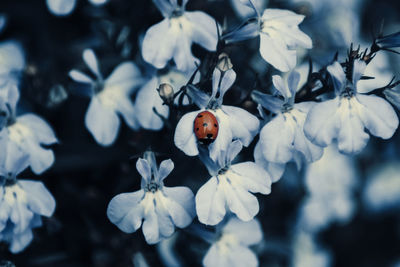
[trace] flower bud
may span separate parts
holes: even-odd
[[[173,102],[174,98],[174,92],[173,88],[170,84],[166,83],[161,83],[158,89],[159,94],[161,98],[164,102],[164,103],[169,104]]]
[[[224,53],[222,53],[218,56],[218,60],[217,67],[221,72],[229,71],[228,70],[232,69],[233,66],[229,57],[228,54]]]

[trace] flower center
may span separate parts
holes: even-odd
[[[157,190],[158,192],[159,187],[160,187],[156,182],[152,181],[146,185],[145,190],[146,192],[150,192],[155,193]]]

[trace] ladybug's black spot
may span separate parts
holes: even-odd
[[[213,136],[213,134],[209,134],[211,133],[207,134],[207,138],[212,138]]]
[[[209,125],[207,123],[203,123],[203,127],[207,127]]]
[[[218,125],[216,124],[213,125],[216,127],[218,127]]]
[[[199,114],[201,115],[196,116],[199,118],[203,117],[203,115]]]
[[[196,131],[199,131],[199,128],[196,128]]]

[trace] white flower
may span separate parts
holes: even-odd
[[[77,82],[85,84],[90,86],[90,90],[89,94],[91,98],[90,104],[85,116],[85,125],[98,143],[104,146],[108,146],[114,143],[118,133],[120,125],[120,119],[118,114],[122,116],[129,127],[137,130],[139,126],[136,117],[134,106],[130,98],[133,89],[141,83],[140,72],[133,62],[123,62],[117,66],[105,81],[100,72],[98,61],[92,49],[86,49],[83,53],[83,58],[86,64],[96,77],[96,80],[94,80],[82,72],[75,70],[69,71],[69,76]]]
[[[169,115],[169,107],[165,105],[158,92],[159,85],[163,83],[167,83],[171,85],[175,93],[184,85],[186,84],[189,78],[187,74],[173,69],[167,73],[159,74],[157,73],[153,75],[151,79],[144,84],[138,91],[135,101],[135,108],[137,113],[141,115],[137,117],[138,122],[144,129],[153,130],[160,130],[164,125],[164,121],[158,116],[160,115],[167,119]],[[186,96],[183,103],[188,103]],[[159,115],[157,115],[153,109],[155,109]]]
[[[4,185],[0,186],[0,240],[10,243],[10,252],[17,253],[21,251],[31,242],[33,237],[31,229],[41,225],[41,216],[50,217],[53,213],[56,205],[53,197],[43,184],[42,182],[30,180],[17,180],[16,176],[26,168],[29,163],[28,157],[22,156],[19,160],[9,165],[2,165],[0,169],[0,177],[2,177]]]
[[[189,12],[184,10],[188,0],[184,0],[181,6],[177,5],[177,1],[159,0],[153,0],[153,1],[164,17],[164,20],[148,29],[144,37],[142,48],[142,55],[145,61],[153,65],[157,68],[164,68],[169,60],[173,59],[178,69],[184,71],[192,70],[196,67],[195,63],[199,60],[194,57],[191,51],[191,47],[192,43],[196,43],[210,51],[215,51],[217,44],[217,30],[216,21],[208,15],[200,11]]]
[[[35,174],[40,174],[49,168],[54,162],[54,154],[52,150],[44,147],[41,145],[50,145],[58,142],[58,141],[51,127],[40,117],[32,113],[28,113],[15,118],[12,113],[8,118],[7,125],[0,132],[0,146],[5,153],[3,157],[0,157],[0,164],[12,165],[20,159],[21,155],[28,155],[28,163]]]
[[[271,190],[271,180],[269,174],[262,168],[257,165],[253,162],[245,162],[234,164],[230,164],[242,148],[241,141],[237,140],[230,144],[226,153],[222,154],[217,163],[211,161],[203,160],[212,176],[198,191],[195,198],[196,204],[196,211],[200,222],[209,225],[216,225],[223,219],[226,213],[227,209],[236,214],[238,218],[244,221],[248,221],[252,220],[259,210],[259,206],[257,198],[252,193],[270,194]]]
[[[335,145],[327,147],[323,156],[320,160],[309,165],[306,170],[305,177],[305,184],[309,195],[305,198],[301,208],[300,219],[303,228],[314,232],[323,229],[336,221],[342,223],[348,222],[352,217],[355,211],[353,192],[357,182],[356,177],[354,160],[349,156],[339,153]]]
[[[236,78],[236,73],[231,69],[226,72],[222,72],[215,68],[213,75],[212,95],[210,96],[204,93],[192,86],[188,86],[188,93],[193,101],[199,106],[200,110],[187,113],[181,118],[176,127],[174,138],[175,145],[187,155],[191,156],[195,156],[199,154],[198,144],[193,127],[196,116],[201,112],[206,110],[212,113],[216,118],[218,122],[218,135],[213,143],[208,146],[210,156],[215,162],[221,152],[226,150],[231,141],[238,138],[244,146],[248,146],[258,132],[259,128],[259,122],[257,118],[245,110],[237,107],[232,106],[222,105],[223,97],[226,92],[232,85]]]
[[[248,248],[249,246],[257,244],[262,241],[263,235],[260,223],[256,219],[246,222],[241,221],[236,218],[232,217],[221,230],[220,237],[219,239],[215,241],[207,252],[203,259],[203,265],[206,267],[239,267],[243,266],[254,267],[258,266],[258,260],[254,252]]]
[[[58,16],[65,16],[70,15],[73,11],[76,5],[77,0],[46,0],[46,3],[49,10],[53,15]]]
[[[357,88],[357,83],[361,77],[366,66],[365,62],[358,60],[354,60],[352,80],[348,81],[344,72],[340,64],[336,62],[327,67],[332,78],[335,88],[336,96],[334,99],[325,101],[317,104],[312,108],[308,114],[304,127],[305,134],[309,140],[317,145],[324,147],[332,143],[333,139],[337,139],[338,143],[339,151],[343,153],[358,153],[365,147],[370,135],[365,132],[365,127],[372,135],[387,139],[391,138],[397,128],[399,123],[397,115],[390,104],[382,98],[372,95],[361,94]]]
[[[260,36],[260,53],[263,59],[282,72],[286,72],[292,69],[296,66],[296,51],[295,49],[300,47],[309,49],[312,48],[312,40],[305,33],[300,30],[298,26],[304,19],[304,15],[299,15],[289,10],[277,9],[265,9],[261,15],[259,11],[254,5],[253,0],[248,0],[248,6],[252,7],[257,12],[257,20],[254,22],[249,22],[237,30],[224,36],[225,39],[229,42],[244,40],[258,36]]]
[[[271,173],[277,173],[275,180],[279,178],[279,173],[282,174],[282,165],[294,160],[299,166],[303,158],[307,162],[312,162],[317,160],[322,156],[323,150],[322,148],[313,144],[304,136],[303,127],[308,111],[316,103],[310,102],[294,103],[296,93],[300,76],[295,70],[288,77],[287,84],[285,84],[281,77],[277,75],[273,75],[273,83],[275,88],[284,99],[274,96],[263,94],[257,91],[253,92],[253,99],[270,111],[276,115],[261,129],[260,136],[260,140],[254,152],[254,156],[258,164],[262,165],[268,170],[277,169]]]
[[[110,201],[107,211],[107,215],[110,221],[115,224],[118,228],[127,233],[133,233],[142,226],[143,233],[148,244],[154,244],[165,238],[171,236],[175,230],[175,226],[183,228],[189,225],[195,216],[193,194],[189,188],[185,187],[168,187],[164,186],[163,181],[170,173],[174,169],[174,164],[170,159],[162,161],[158,170],[153,152],[146,152],[145,159],[140,158],[136,163],[137,171],[142,175],[141,190],[131,193],[123,193],[116,196]]]
[[[400,210],[400,166],[398,161],[387,163],[369,172],[368,178],[363,192],[363,201],[367,208],[372,211],[377,212],[384,211],[388,211],[392,209]]]

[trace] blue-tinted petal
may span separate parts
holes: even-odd
[[[71,70],[69,73],[70,78],[77,82],[85,83],[90,84],[94,82],[92,78],[85,74],[77,70]]]
[[[142,55],[145,61],[153,65],[157,68],[164,68],[167,62],[173,57],[175,48],[176,47],[177,37],[175,34],[171,33],[170,26],[170,19],[165,19],[159,23],[154,25],[148,29],[144,37],[142,45]]]
[[[169,159],[161,162],[158,172],[158,177],[157,177],[159,182],[161,182],[171,173],[174,168],[174,164],[172,160],[170,159]]]
[[[85,125],[89,131],[93,136],[98,143],[104,146],[108,146],[115,142],[120,125],[120,120],[114,110],[113,110],[108,107],[103,106],[98,97],[94,96],[91,101],[85,116]]]
[[[193,102],[201,109],[206,108],[210,100],[210,96],[196,88],[195,86],[189,84],[187,87],[187,93],[190,97]]]
[[[30,113],[31,114],[25,114],[17,118],[17,122],[22,124],[22,125],[26,126],[31,130],[34,135],[35,138],[39,143],[48,145],[59,142],[54,133],[54,132],[47,122],[45,121],[40,117],[34,114]]]
[[[260,133],[260,142],[264,157],[268,161],[279,163],[286,163],[292,160],[293,155],[293,151],[292,144],[294,140],[294,130],[290,124],[286,122],[285,117],[281,114],[279,114],[275,117],[263,127]]]
[[[20,71],[24,68],[25,64],[25,61],[24,52],[21,46],[18,42],[12,41],[5,41],[7,42],[2,42],[0,45],[0,59],[1,57],[0,72],[1,74],[5,74],[10,72],[13,71]]]
[[[272,38],[266,34],[262,33],[260,35],[260,53],[264,60],[280,71],[286,72],[292,69],[296,66],[296,50],[289,50],[283,40],[276,38]]]
[[[76,0],[46,0],[46,3],[49,10],[53,15],[60,16],[66,16],[72,13],[76,5]]]
[[[330,74],[332,78],[333,83],[336,93],[339,94],[342,90],[343,88],[346,84],[346,76],[339,62],[335,61],[333,64],[328,66],[327,69]]]
[[[191,112],[186,114],[181,118],[176,127],[174,138],[175,145],[186,154],[190,156],[196,156],[199,152],[197,146],[197,140],[193,129],[194,125],[194,121],[199,111]]]
[[[198,44],[206,49],[210,51],[215,51],[218,42],[217,27],[216,20],[207,14],[203,12],[199,11],[195,11],[193,12],[185,12],[185,15],[192,24],[193,26],[193,30],[192,41]]]
[[[146,182],[150,182],[152,176],[151,167],[148,161],[144,159],[140,158],[139,158],[136,163],[136,167],[138,171],[142,178],[146,180]]]
[[[235,158],[240,152],[241,151],[243,146],[240,140],[234,140],[228,147],[227,154],[227,160],[226,158],[227,163],[228,163],[232,162]]]
[[[259,32],[259,26],[257,22],[252,22],[246,24],[235,30],[223,36],[223,40],[224,38],[228,43],[241,41],[257,37],[260,33]]]
[[[141,225],[143,217],[143,208],[140,204],[140,202],[143,198],[144,194],[144,190],[140,190],[132,193],[123,193],[116,196],[112,199],[108,205],[107,210],[107,216],[111,222],[117,226],[121,230],[127,233],[132,233],[136,231]]]
[[[157,7],[164,17],[167,18],[171,16],[173,11],[177,8],[177,6],[176,1],[162,0],[153,0],[153,2]]]
[[[364,107],[359,114],[360,118],[364,125],[369,131],[372,135],[380,137],[384,139],[388,139],[392,137],[399,125],[399,121],[395,111],[389,103],[382,98],[376,96],[370,95],[365,95],[357,94],[356,97],[360,104]]]
[[[26,144],[25,148],[24,149],[30,156],[29,161],[30,159],[30,164],[32,171],[36,174],[40,174],[42,173],[50,167],[54,162],[54,154],[52,150],[43,148],[41,145],[34,140],[25,140]]]
[[[284,101],[278,98],[271,95],[265,94],[258,91],[254,90],[251,95],[252,99],[266,109],[270,111],[275,114],[279,113],[281,112]]]
[[[185,33],[183,32],[179,32],[176,38],[175,48],[173,56],[177,69],[183,71],[190,71],[195,70],[196,66],[199,65],[199,60],[193,56],[192,52],[191,51],[191,45],[192,43],[189,36],[185,35]]]
[[[33,234],[31,229],[29,228],[22,233],[16,234],[15,233],[12,237],[10,241],[10,246],[9,248],[12,253],[18,253],[24,250],[31,242],[33,238]]]
[[[221,109],[228,115],[230,123],[230,127],[232,132],[233,138],[240,139],[243,145],[247,147],[251,142],[259,130],[259,120],[253,115],[247,111],[241,108],[232,106],[222,106]]]
[[[157,215],[153,206],[145,215],[145,218],[142,226],[142,230],[145,237],[147,243],[150,244],[154,244],[159,242],[162,237],[160,235],[160,229],[159,220]]]
[[[289,75],[287,83],[288,83],[288,87],[291,93],[293,99],[296,94],[298,86],[300,79],[300,74],[296,71],[292,71]]]
[[[224,71],[222,78],[220,82],[219,92],[220,94],[219,96],[220,104],[222,104],[222,101],[225,94],[231,87],[235,81],[236,79],[236,74],[234,70],[232,69],[229,70],[225,72]]]
[[[56,205],[55,199],[47,189],[42,182],[38,181],[26,180],[20,180],[19,183],[26,193],[26,195],[28,202],[28,207],[35,213],[44,216],[51,217],[55,209]]]
[[[167,187],[163,186],[163,192],[168,199],[167,206],[168,212],[173,221],[176,226],[180,228],[184,228],[190,224],[195,216],[195,211],[194,196],[192,192],[189,188],[185,187]]]
[[[141,126],[146,129],[153,130],[159,130],[163,127],[164,123],[160,117],[154,112],[153,108],[155,108],[159,114],[167,118],[169,115],[169,109],[167,105],[163,105],[163,101],[159,95],[157,91],[157,87],[159,86],[157,77],[154,77],[146,83],[143,87],[139,89],[135,102],[135,108],[137,113],[140,114],[137,118]]]
[[[254,150],[254,157],[256,164],[257,164],[265,169],[270,175],[272,183],[279,181],[279,180],[282,176],[285,170],[286,164],[284,163],[276,163],[268,162],[265,158],[263,154],[262,147],[261,148],[260,142],[258,142]]]
[[[219,128],[217,137],[216,137],[215,141],[208,146],[210,158],[214,161],[217,161],[221,157],[221,153],[226,151],[233,138],[233,130],[231,124],[231,118],[221,109],[217,109],[216,111],[208,110],[213,113],[217,119]],[[245,141],[241,138],[242,143]],[[232,123],[234,122],[232,119]],[[236,137],[239,138],[241,137]]]
[[[126,123],[131,129],[135,130],[139,129],[140,126],[137,117],[138,113],[139,114],[135,108],[129,96],[123,96],[118,99],[118,104],[116,107],[116,111],[120,114],[121,114],[124,119]]]
[[[254,245],[262,241],[263,235],[262,227],[258,220],[255,219],[248,222],[244,222],[234,217],[232,217],[222,229],[223,234],[231,234],[237,237],[240,243],[247,246]]]
[[[114,90],[120,90],[126,93],[130,93],[133,89],[141,83],[140,71],[136,65],[132,62],[124,62],[119,64],[108,77],[105,81],[104,87]]]
[[[281,76],[277,75],[273,75],[272,78],[273,84],[275,89],[279,92],[281,96],[283,96],[286,100],[291,98],[293,95],[289,87],[286,85]]]
[[[196,207],[196,211],[199,221],[204,224],[209,225],[215,225],[219,223],[224,217],[226,212],[225,205],[225,198],[223,190],[219,187],[219,183],[216,176],[214,176],[201,187],[198,191],[195,198]]]
[[[364,72],[367,65],[366,65],[365,61],[359,60],[354,60],[353,70],[353,74],[352,79],[353,85],[356,85],[359,80],[362,76]]]
[[[102,76],[100,72],[98,61],[96,56],[93,50],[91,49],[85,49],[83,52],[83,59],[86,64],[88,67],[96,77],[101,78]]]
[[[241,186],[247,190],[254,193],[269,194],[271,191],[271,180],[270,176],[264,169],[253,162],[243,162],[241,163],[235,164],[231,166],[231,171],[236,174],[241,176]]]

